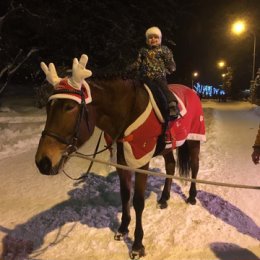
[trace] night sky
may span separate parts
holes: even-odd
[[[248,32],[238,37],[231,34],[230,30],[231,22],[238,18],[246,19],[249,27],[259,38],[260,10],[260,0],[198,0],[194,1],[176,0],[125,1],[113,0],[108,1],[102,0],[74,0],[39,1],[35,0],[1,0],[0,7],[0,60],[0,71],[14,60],[19,50],[23,51],[21,56],[27,54],[31,48],[38,48],[36,52],[23,64],[12,80],[36,80],[40,72],[38,64],[42,60],[55,62],[68,67],[73,57],[86,52],[89,56],[89,67],[95,71],[105,68],[113,70],[123,67],[134,59],[139,48],[145,44],[144,32],[149,26],[159,26],[163,34],[163,43],[172,49],[177,65],[177,72],[168,79],[175,83],[191,84],[191,76],[193,71],[199,71],[198,79],[201,83],[217,85],[221,83],[221,72],[216,65],[218,60],[223,59],[234,69],[233,84],[238,84],[240,89],[248,88],[252,72],[253,36]],[[257,37],[256,56],[256,72],[259,65],[259,57],[260,41]],[[5,81],[4,76],[0,80]]]
[[[212,1],[201,1],[201,4],[192,8],[193,16],[189,21],[181,22],[181,16],[179,19],[180,29],[175,33],[179,36],[175,50],[178,67],[178,69],[189,67],[187,71],[198,71],[200,75],[199,80],[205,84],[218,84],[221,80],[221,72],[225,71],[217,68],[217,61],[221,59],[225,60],[228,66],[232,66],[234,73],[233,84],[240,84],[243,89],[249,87],[249,82],[251,78],[252,71],[253,51],[253,36],[248,32],[243,35],[236,36],[231,33],[231,26],[232,22],[239,18],[246,19],[249,27],[255,32],[257,36],[259,35],[260,15],[259,17],[260,3],[258,0],[252,1],[240,0]],[[258,40],[256,50],[256,69],[260,65],[258,52],[260,47]],[[184,69],[186,74],[186,69]]]

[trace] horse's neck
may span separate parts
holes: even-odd
[[[90,84],[93,101],[92,105],[95,109],[96,113],[96,123],[97,127],[101,129],[110,135],[114,139],[118,138],[122,136],[125,130],[131,123],[135,121],[138,116],[144,111],[148,102],[148,96],[146,92],[140,82],[136,82],[132,80],[104,80],[102,81],[91,81]]]

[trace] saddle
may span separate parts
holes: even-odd
[[[167,146],[167,144],[170,149],[172,141],[172,137],[170,132],[168,128],[171,119],[169,115],[169,110],[167,102],[167,100],[158,83],[154,82],[149,82],[149,87],[146,83],[144,86],[149,95],[150,100],[153,108],[158,118],[162,125],[162,129],[161,133],[158,137],[155,153],[154,154],[155,156],[161,153]],[[172,95],[174,95],[173,92]],[[175,117],[174,120],[176,119]]]

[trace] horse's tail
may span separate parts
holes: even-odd
[[[179,172],[180,176],[185,177],[189,177],[190,169],[191,168],[190,161],[189,148],[186,140],[183,145],[179,147],[178,146],[177,153],[177,167],[179,168]]]

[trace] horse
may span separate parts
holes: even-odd
[[[123,165],[131,165],[132,161],[127,158],[125,145],[129,145],[134,137],[126,132],[131,125],[142,117],[146,111],[150,101],[149,93],[142,82],[137,80],[118,77],[112,78],[88,78],[84,75],[77,79],[77,75],[84,74],[87,59],[83,54],[79,61],[75,58],[73,62],[72,78],[59,79],[52,63],[47,67],[44,63],[42,67],[49,82],[55,86],[54,94],[49,99],[47,106],[47,117],[45,126],[41,136],[35,157],[35,161],[40,173],[47,175],[54,175],[58,173],[69,155],[89,139],[93,133],[95,126],[104,131],[117,146],[117,163]],[[157,152],[154,147],[163,131],[162,122],[156,119],[155,127],[148,126],[145,131],[140,127],[141,135],[145,139],[151,128],[156,129],[156,133],[143,142],[141,148],[146,148],[153,142],[154,146],[150,149],[150,155],[144,160],[137,160],[136,168],[148,170],[149,166],[149,160],[156,154],[162,155],[165,161],[166,174],[174,175],[176,163],[173,152],[173,148],[177,148],[179,172],[181,176],[188,176],[190,172],[193,179],[197,177],[199,166],[200,140],[186,138],[183,144],[178,147],[165,148]],[[142,215],[145,204],[145,190],[148,176],[144,174],[135,172],[133,204],[136,222],[134,234],[134,240],[130,254],[131,259],[139,258],[146,255],[144,246],[142,242],[144,235],[142,223]],[[122,205],[122,214],[121,223],[114,237],[115,240],[122,240],[129,232],[128,228],[131,219],[130,212],[130,200],[133,171],[117,168],[120,184],[120,193]],[[160,199],[158,201],[158,205],[162,209],[168,206],[167,202],[170,198],[170,191],[172,182],[172,178],[166,178]],[[168,86],[173,89],[177,87],[184,96],[188,93],[199,105],[202,110],[198,96],[193,90],[183,85],[176,85],[172,84]],[[196,203],[196,182],[191,182],[187,203],[192,205]],[[194,124],[195,119],[190,116],[189,121],[190,125]],[[132,149],[139,151],[138,145]],[[149,110],[154,112],[154,107]],[[74,84],[78,80],[78,84]]]

